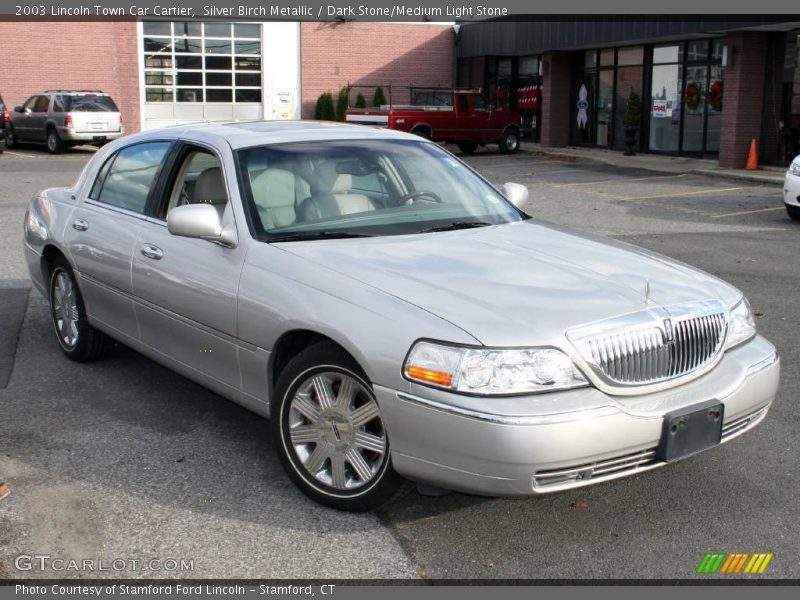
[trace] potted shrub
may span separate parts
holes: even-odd
[[[314,118],[316,120],[322,120],[331,121],[335,119],[335,112],[332,94],[329,92],[325,92],[319,96],[316,104]]]
[[[387,104],[383,89],[382,87],[377,87],[374,94],[372,103],[373,107],[379,107],[383,105]]]
[[[630,156],[635,155],[635,150],[638,131],[641,123],[642,103],[640,95],[635,90],[631,89],[626,103],[622,119],[625,135],[625,143],[627,148],[625,155]]]
[[[345,121],[346,116],[346,112],[349,107],[349,100],[350,86],[344,86],[339,91],[336,104],[336,120],[341,122]]]
[[[362,109],[367,107],[366,99],[362,93],[358,93],[356,99],[355,106],[356,108],[360,108]]]

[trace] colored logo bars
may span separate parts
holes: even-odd
[[[763,574],[773,557],[773,553],[706,553],[696,570],[697,574]]]

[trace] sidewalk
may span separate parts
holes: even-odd
[[[521,148],[523,152],[545,155],[555,158],[569,160],[579,159],[597,162],[617,167],[637,168],[666,173],[690,173],[708,176],[782,186],[786,171],[786,167],[762,166],[758,171],[737,170],[720,168],[716,160],[648,154],[638,154],[634,156],[625,156],[622,151],[593,148],[567,147],[556,148],[544,147],[537,143],[523,141]]]

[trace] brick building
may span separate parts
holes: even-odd
[[[800,151],[800,17],[721,17],[692,19],[669,17],[615,19],[598,17],[565,21],[546,20],[532,21],[508,20],[462,24],[458,34],[458,86],[483,86],[492,98],[498,95],[523,114],[528,133],[547,146],[583,145],[621,149],[625,147],[625,129],[622,118],[631,90],[643,100],[637,139],[638,151],[679,155],[718,157],[721,167],[743,168],[752,139],[757,141],[762,162],[783,163]]]
[[[317,97],[324,91],[336,92],[347,83],[356,86],[350,102],[360,90],[370,101],[376,85],[394,85],[395,101],[407,101],[408,86],[453,86],[455,75],[455,34],[452,25],[421,23],[388,23],[204,22],[65,21],[59,22],[0,22],[0,56],[7,57],[0,73],[0,93],[10,107],[24,102],[30,95],[49,89],[100,89],[112,95],[121,110],[126,132],[200,120],[312,118]]]

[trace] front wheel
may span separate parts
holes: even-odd
[[[518,129],[514,127],[509,127],[504,132],[499,142],[499,149],[501,153],[508,154],[513,154],[519,151],[520,143],[520,133]]]
[[[325,505],[341,510],[360,512],[376,509],[390,501],[404,484],[403,480],[391,466],[388,437],[374,393],[363,372],[355,362],[333,343],[322,343],[306,349],[288,363],[278,380],[272,405],[272,430],[281,462],[289,477],[307,496]]]
[[[107,336],[90,325],[87,318],[83,299],[70,266],[64,259],[58,259],[54,264],[51,271],[49,294],[51,318],[57,340],[62,351],[68,358],[77,362],[90,362],[102,358],[111,347],[111,341]]]
[[[788,214],[791,219],[796,220],[800,220],[800,207],[797,207],[786,204],[786,209]]]
[[[50,129],[47,133],[47,147],[48,151],[52,154],[59,154],[63,153],[65,149],[65,145],[55,129]]]

